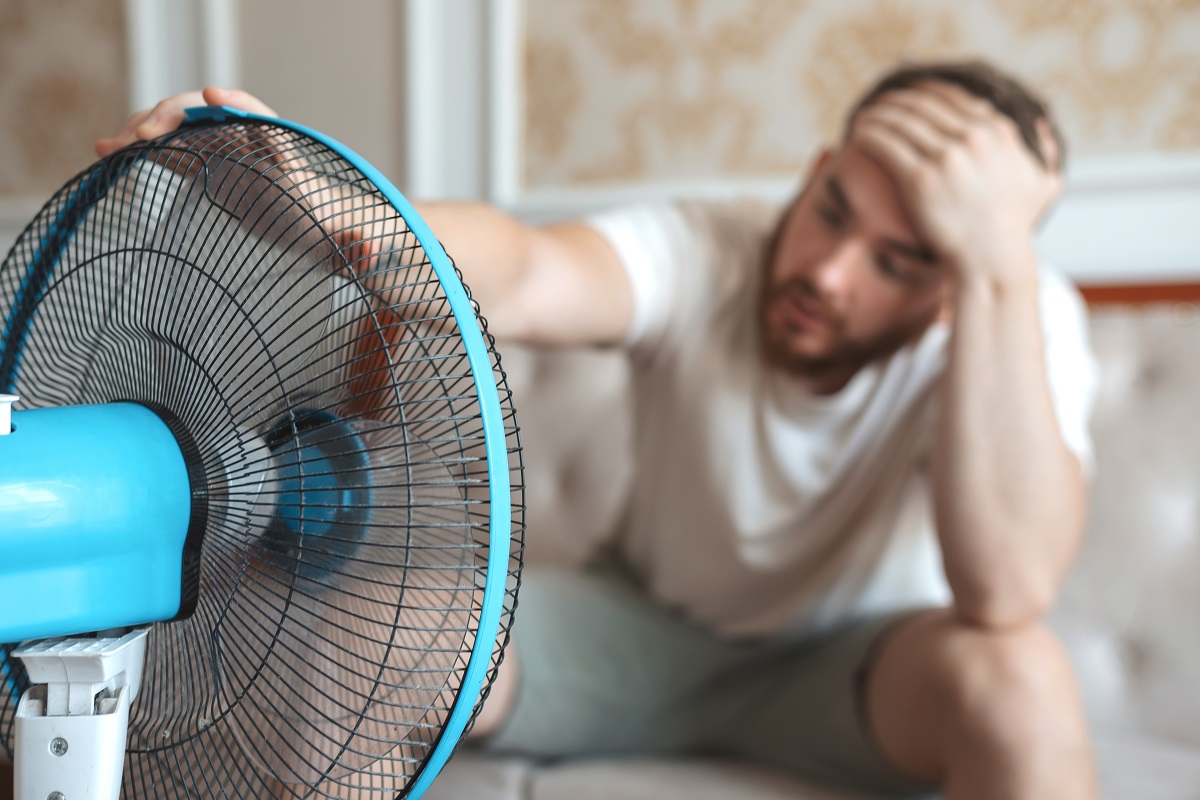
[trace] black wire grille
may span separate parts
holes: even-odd
[[[269,123],[241,122],[194,126],[115,154],[82,173],[56,194],[23,233],[0,268],[0,389],[18,393],[25,409],[124,401],[142,402],[169,417],[194,442],[193,467],[205,486],[195,499],[207,508],[190,617],[153,626],[142,687],[131,714],[123,797],[393,797],[410,786],[438,741],[461,684],[477,630],[485,581],[505,582],[502,623],[475,718],[502,658],[516,601],[523,541],[523,483],[518,430],[503,370],[485,326],[492,375],[500,391],[512,495],[492,496],[475,378],[447,298],[427,255],[400,214],[365,176],[332,149],[302,134]],[[491,503],[512,504],[512,549],[507,576],[487,575]],[[0,740],[12,756],[14,703],[8,691],[0,692]],[[19,684],[20,668],[0,647],[0,671]]]

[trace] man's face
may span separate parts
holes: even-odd
[[[818,393],[836,392],[867,362],[890,354],[922,333],[938,316],[948,292],[948,270],[921,241],[913,227],[891,179],[880,166],[850,142],[822,157],[805,187],[782,222],[766,267],[761,317],[764,350],[769,362],[805,380]]]

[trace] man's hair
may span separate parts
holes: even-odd
[[[1065,164],[1066,143],[1044,100],[1015,79],[990,64],[980,60],[904,63],[881,76],[857,102],[846,117],[844,135],[848,138],[855,116],[887,92],[907,88],[919,83],[933,81],[948,83],[960,87],[970,93],[989,102],[996,110],[1014,122],[1024,143],[1041,165],[1047,166],[1045,155],[1041,150],[1037,128],[1037,120],[1046,119],[1058,147],[1057,168],[1060,172]]]

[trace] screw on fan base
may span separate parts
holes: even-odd
[[[94,798],[98,800],[116,800],[120,796],[130,704],[137,694],[144,665],[148,628],[142,627],[120,637],[87,637],[52,639],[28,643],[13,652],[23,661],[33,686],[20,697],[15,722],[15,745],[14,796],[18,798]]]

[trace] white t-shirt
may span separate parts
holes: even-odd
[[[805,634],[863,614],[950,600],[934,529],[927,461],[936,412],[935,387],[945,361],[948,327],[939,324],[893,355],[864,367],[838,394],[815,396],[763,361],[758,345],[758,301],[764,251],[780,210],[753,204],[688,203],[637,206],[593,217],[589,222],[613,245],[627,269],[634,296],[634,315],[627,338],[633,361],[636,415],[635,479],[616,545],[627,567],[654,597],[690,618],[732,636]],[[1070,284],[1054,272],[1042,270],[1041,305],[1048,374],[1062,437],[1088,470],[1093,462],[1087,424],[1097,383],[1095,363],[1087,346],[1084,307]]]

